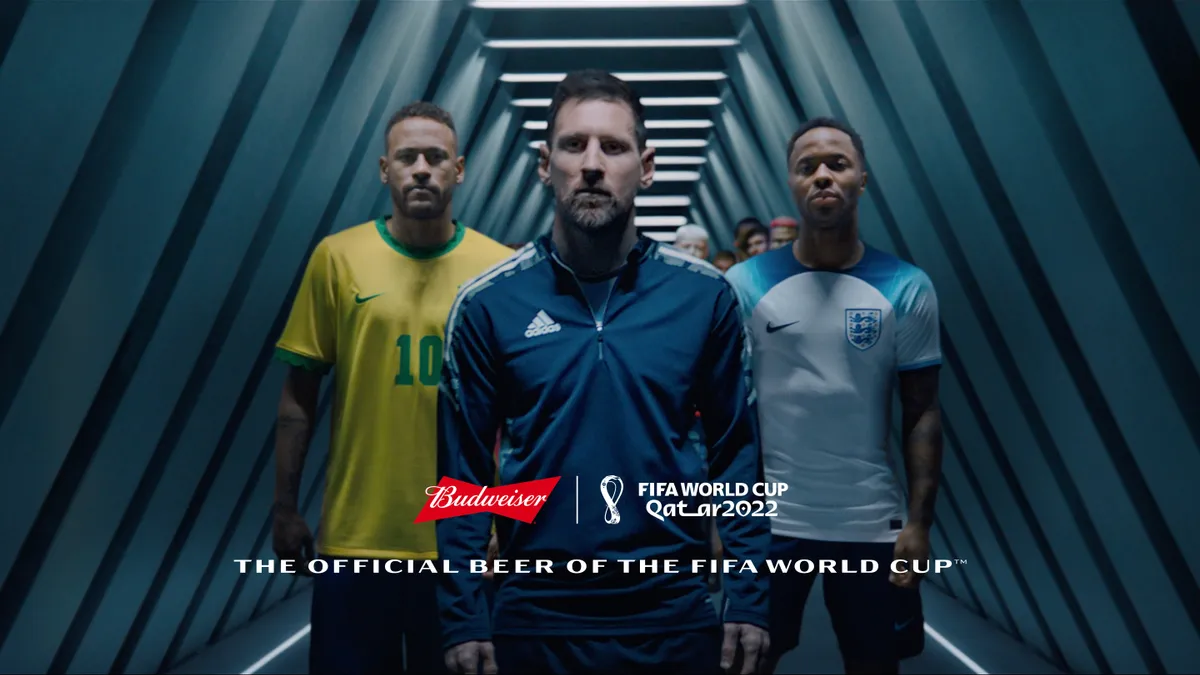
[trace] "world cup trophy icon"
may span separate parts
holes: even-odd
[[[616,524],[620,522],[620,515],[617,507],[617,503],[621,496],[623,491],[623,480],[618,476],[614,475],[610,475],[601,480],[600,487],[600,491],[606,504],[606,510],[604,519],[607,524]]]

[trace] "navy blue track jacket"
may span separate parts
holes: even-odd
[[[726,574],[724,616],[715,611],[702,574],[692,574],[690,561],[712,556],[702,517],[656,519],[646,512],[637,482],[702,482],[755,483],[763,480],[748,343],[734,290],[714,266],[641,237],[613,287],[602,316],[591,309],[578,278],[561,261],[547,235],[461,288],[448,318],[439,411],[439,470],[442,475],[478,485],[495,485],[494,439],[502,423],[511,442],[500,458],[499,485],[556,477],[561,479],[532,524],[497,517],[501,559],[547,559],[555,561],[552,574],[505,574],[495,596],[494,625],[490,625],[482,576],[468,573],[468,559],[485,559],[492,516],[486,513],[437,521],[439,556],[461,572],[437,575],[445,646],[502,635],[656,634],[742,621],[767,628],[767,579],[764,566],[771,535],[766,517],[717,517],[726,556],[754,562],[759,572]],[[611,474],[624,480],[619,523],[607,524],[600,482]],[[679,559],[679,574],[623,573],[619,559]],[[699,409],[709,447],[709,470],[687,439]],[[571,559],[610,561],[600,573],[571,574],[565,566]],[[686,499],[694,510],[700,499]]]

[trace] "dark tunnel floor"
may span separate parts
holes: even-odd
[[[926,610],[926,645],[924,653],[902,663],[901,672],[940,674],[975,673],[1057,673],[1061,672],[1023,646],[930,585],[923,590]],[[188,660],[171,672],[177,674],[222,673],[257,673],[262,675],[307,672],[307,623],[310,599],[306,590],[235,633],[220,643]],[[843,672],[830,620],[824,610],[821,585],[817,583],[810,598],[800,646],[785,656],[777,672],[781,675],[792,673],[832,673]]]

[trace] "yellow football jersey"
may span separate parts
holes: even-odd
[[[420,253],[407,249],[389,234],[384,217],[326,237],[314,250],[275,353],[287,363],[321,371],[333,369],[335,390],[331,422],[332,435],[317,550],[330,556],[436,559],[435,523],[413,523],[427,499],[426,488],[437,483],[437,402],[446,318],[460,285],[514,254],[513,250],[457,222],[454,238],[438,251]]]

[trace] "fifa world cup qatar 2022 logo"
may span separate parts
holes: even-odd
[[[620,514],[617,508],[617,503],[623,492],[623,481],[619,476],[611,475],[607,475],[600,483],[600,492],[606,504],[604,520],[606,524],[614,525],[620,523]]]

